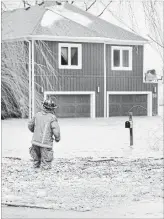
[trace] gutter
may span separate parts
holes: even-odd
[[[111,44],[116,45],[114,44],[121,45],[143,45],[149,42],[147,41],[149,40],[123,40],[110,38],[102,37],[79,37],[61,36],[57,36],[39,35],[30,35],[26,36],[22,36],[13,38],[5,38],[1,41],[16,41],[33,40],[44,40],[48,41],[71,42],[79,42],[96,43],[102,43],[106,42],[106,44]]]

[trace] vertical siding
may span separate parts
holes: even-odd
[[[48,53],[47,54],[51,63],[53,67],[57,71],[51,72],[44,72],[45,76],[40,72],[36,66],[35,70],[36,74],[35,78],[35,82],[43,86],[45,91],[95,91],[96,95],[96,117],[103,117],[104,95],[103,77],[104,73],[103,60],[103,44],[87,43],[82,43],[82,69],[58,69],[58,42],[45,42],[54,58],[52,59]],[[35,60],[37,64],[45,64],[44,58],[40,52],[37,48],[35,51]],[[97,93],[97,86],[100,86],[100,93]],[[44,77],[46,77],[48,82],[40,79]]]
[[[144,56],[143,51],[143,46],[132,46],[132,71],[116,71],[111,70],[111,45],[107,45],[106,51],[107,61],[107,91],[151,91],[153,92],[155,86],[158,90],[158,84],[154,83],[143,83],[143,60]],[[153,102],[153,114],[156,115],[158,106],[157,99],[157,95],[153,95],[152,104]]]
[[[95,91],[96,95],[96,117],[103,117],[104,108],[104,78],[103,80],[104,72],[104,60],[103,44],[89,43],[82,43],[82,69],[71,70],[67,69],[58,69],[58,42],[49,42],[44,42],[50,53],[44,49],[49,62],[54,68],[47,72],[47,68],[44,69],[44,71],[40,71],[38,66],[35,64],[35,76],[36,88],[40,93],[43,86],[44,91]],[[107,77],[106,88],[107,86],[107,91],[153,91],[154,86],[158,89],[156,84],[149,84],[143,83],[143,46],[132,46],[133,52],[132,71],[115,71],[111,70],[111,45],[107,45],[106,51]],[[46,65],[45,60],[40,50],[36,45],[35,52],[35,61],[37,64]],[[153,113],[156,114],[157,112],[157,96],[153,95]],[[97,86],[100,86],[100,93],[97,93]],[[49,80],[44,80],[47,78]]]

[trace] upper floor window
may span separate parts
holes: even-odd
[[[132,70],[132,47],[115,46],[112,46],[112,55],[111,62],[112,70]]]
[[[62,69],[81,69],[82,67],[82,48],[81,44],[73,44],[63,43],[59,43],[59,68]]]

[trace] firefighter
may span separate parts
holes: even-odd
[[[28,128],[32,133],[33,131],[32,143],[32,147],[30,147],[30,154],[33,159],[34,163],[34,168],[38,168],[41,167],[41,169],[50,169],[53,158],[53,141],[59,142],[60,140],[60,129],[57,118],[56,118],[55,114],[55,110],[58,106],[51,100],[49,99],[42,102],[42,110],[35,115],[28,123]]]

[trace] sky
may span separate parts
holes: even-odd
[[[124,4],[120,5],[118,0],[114,0],[104,13],[101,16],[101,18],[128,30],[128,26],[135,25],[136,28],[138,32],[142,36],[146,38],[147,38],[148,32],[148,31],[145,25],[145,20],[143,11],[141,7],[141,0],[131,0],[132,4],[132,5],[135,9],[135,17],[131,17],[129,20],[129,16],[128,12],[130,9]],[[155,69],[158,75],[163,75],[162,69],[163,65],[162,60],[159,55],[157,51],[148,44],[147,43],[144,47],[144,71],[146,71],[149,69]],[[110,0],[97,0],[97,4],[94,5],[89,11],[89,12],[95,14],[93,15],[97,15],[101,13],[104,7],[109,1]],[[3,1],[8,9],[14,9],[20,7],[24,6],[23,5],[21,0],[3,0]],[[160,15],[160,19],[163,20],[163,11],[162,9],[163,5],[161,0],[160,0],[161,4],[161,8],[159,11]],[[84,6],[83,2],[85,1],[83,0],[76,0],[76,5],[80,6],[80,7]],[[34,4],[36,0],[28,0],[29,4]],[[84,2],[88,2],[87,0]],[[112,11],[112,15],[111,13],[110,11]],[[121,18],[121,23],[120,21]]]

